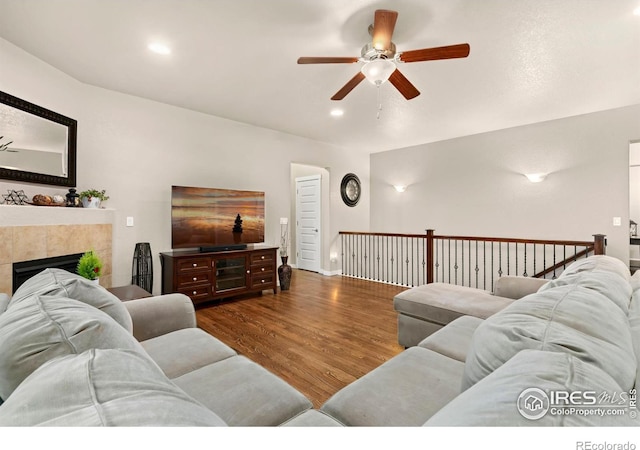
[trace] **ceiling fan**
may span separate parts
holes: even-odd
[[[396,67],[398,63],[408,63],[433,60],[463,58],[469,56],[470,48],[468,43],[447,46],[397,52],[395,44],[391,41],[398,14],[396,11],[386,10],[376,10],[373,24],[368,27],[373,41],[362,48],[361,57],[300,57],[296,63],[301,64],[352,63],[360,62],[364,64],[361,70],[338,91],[331,99],[336,100],[341,100],[361,82],[366,78],[378,87],[387,80],[409,101],[421,94],[417,89]]]

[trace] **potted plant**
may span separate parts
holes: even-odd
[[[110,198],[106,194],[106,190],[99,191],[95,189],[91,189],[83,191],[79,194],[84,208],[99,208],[102,201],[106,201]]]
[[[101,260],[97,254],[92,250],[91,250],[84,253],[79,260],[76,270],[77,274],[83,277],[98,283],[102,270],[103,264]]]

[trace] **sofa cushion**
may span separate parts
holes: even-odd
[[[478,289],[444,283],[431,283],[406,290],[394,297],[394,309],[401,313],[420,318],[444,325],[463,315],[469,315],[481,318],[486,318],[512,303],[512,299],[495,296],[486,291]]]
[[[436,412],[459,394],[460,382],[464,368],[463,363],[427,349],[419,347],[411,347],[344,388],[335,394],[322,406],[321,410],[348,426],[420,426]]]
[[[426,422],[426,426],[625,426],[640,425],[638,418],[632,420],[629,409],[622,415],[614,415],[580,414],[583,410],[573,413],[563,410],[564,414],[554,414],[558,411],[550,408],[542,417],[535,419],[527,418],[518,411],[519,398],[524,391],[534,387],[548,394],[552,391],[573,392],[593,391],[597,397],[601,394],[618,396],[614,404],[622,398],[629,399],[628,395],[609,374],[571,354],[536,350],[523,350],[478,383],[458,396]],[[520,407],[530,417],[535,417],[537,410],[527,411],[524,407],[525,395],[521,398]],[[605,408],[611,409],[611,402],[602,401]],[[542,404],[541,414],[550,405]]]
[[[32,295],[48,295],[72,298],[90,305],[103,311],[114,319],[130,332],[132,332],[132,323],[130,315],[121,301],[103,287],[80,276],[61,269],[48,268],[29,279],[16,290],[9,304],[9,308]]]
[[[225,426],[224,422],[212,412],[189,397],[166,378],[158,368],[147,356],[134,351],[115,349],[102,350],[92,349],[77,355],[59,357],[45,364],[27,378],[0,408],[0,426],[219,426]]]
[[[339,427],[344,426],[332,417],[329,416],[321,411],[314,409],[309,409],[281,425],[287,427]]]
[[[282,380],[259,365],[242,356],[234,356],[190,372],[172,381],[192,397],[213,411],[230,426],[273,426],[281,424],[312,407],[311,401]]]
[[[76,300],[60,297],[34,295],[13,305],[4,313],[0,315],[0,397],[6,400],[17,386],[30,374],[43,364],[57,356],[80,353],[91,348],[119,348],[143,351],[139,343],[123,328],[104,312]]]
[[[568,353],[611,374],[618,384],[625,390],[631,389],[634,384],[637,363],[634,354],[628,318],[619,307],[598,291],[576,285],[567,285],[545,290],[515,302],[504,310],[487,319],[477,328],[466,360],[462,388],[467,389],[495,370],[523,349],[537,349]]]
[[[198,328],[188,328],[179,330],[141,342],[142,346],[148,354],[159,366],[168,377],[172,379],[215,362],[237,355],[235,351],[217,339]]]
[[[483,322],[483,319],[471,316],[463,316],[448,324],[448,325],[432,334],[419,343],[418,346],[434,351],[449,357],[458,361],[464,362],[476,328]]]

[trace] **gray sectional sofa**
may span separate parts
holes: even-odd
[[[5,295],[0,300],[0,397],[5,401],[0,407],[0,426],[46,425],[51,426],[255,426],[339,424],[313,408],[309,400],[282,380],[197,327],[193,303],[181,293],[122,302],[103,288],[82,278],[59,269],[46,269],[22,285],[11,298]]]
[[[73,275],[49,269],[29,280],[11,298],[0,295],[0,399],[0,425],[180,426],[276,426],[436,426],[567,425],[612,426],[639,425],[634,394],[640,375],[640,274],[631,278],[625,265],[612,257],[596,256],[574,263],[558,279],[546,283],[535,293],[512,302],[486,319],[463,314],[336,394],[316,411],[310,401],[283,381],[196,327],[194,309],[188,298],[178,294],[121,302],[103,289]],[[571,393],[571,403],[567,403],[559,393]]]
[[[557,279],[543,284],[536,293],[508,303],[503,309],[485,319],[467,315],[460,316],[427,337],[416,346],[411,347],[337,393],[322,406],[322,410],[346,425],[357,426],[582,426],[639,426],[634,393],[640,383],[640,274],[631,277],[628,268],[619,260],[606,256],[594,256],[572,263]]]

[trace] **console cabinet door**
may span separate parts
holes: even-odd
[[[222,294],[242,290],[246,290],[248,286],[247,279],[247,257],[245,253],[240,255],[213,257],[213,264],[214,281],[213,286],[214,295]]]

